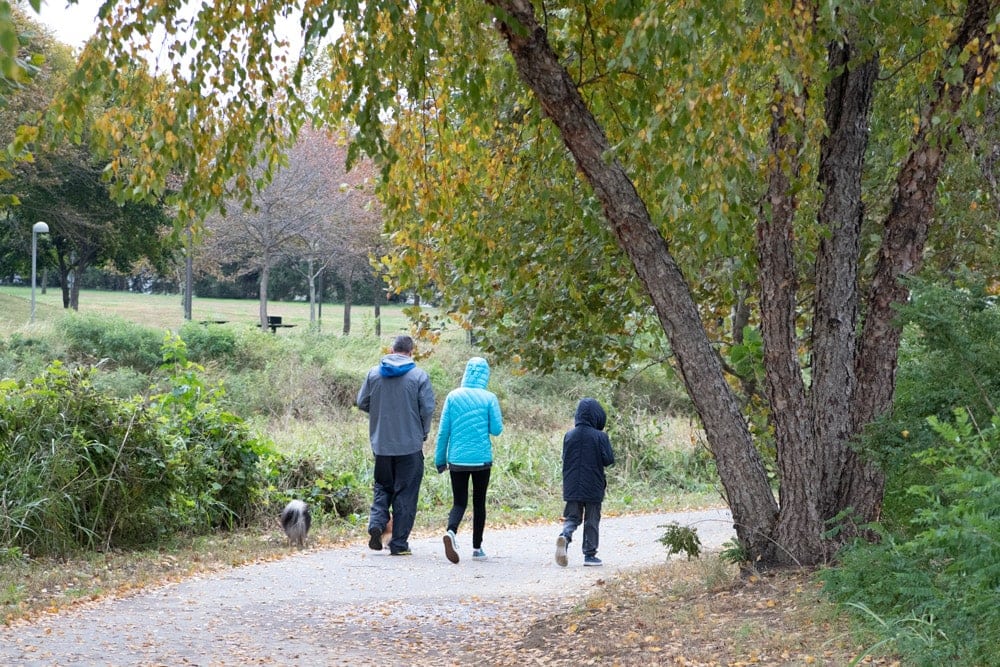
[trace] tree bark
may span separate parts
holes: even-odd
[[[772,167],[769,174],[768,187],[758,218],[757,232],[761,301],[761,330],[764,348],[765,386],[774,432],[780,483],[780,514],[776,527],[775,542],[781,549],[772,559],[781,562],[812,563],[822,551],[822,520],[815,508],[820,469],[810,442],[808,427],[812,420],[806,397],[806,389],[799,363],[796,319],[798,283],[795,264],[794,221],[797,202],[793,192],[793,182],[799,175],[801,150],[795,128],[802,120],[794,110],[804,108],[804,99],[785,93],[778,85],[772,107],[772,122],[769,140]]]
[[[261,267],[261,274],[259,288],[259,325],[262,331],[267,331],[268,319],[268,313],[267,309],[269,280],[270,260],[269,252],[265,251]]]
[[[818,182],[823,194],[817,222],[825,234],[820,240],[816,262],[816,284],[812,331],[811,388],[812,448],[816,455],[815,465],[821,476],[817,481],[817,512],[820,534],[831,526],[827,524],[844,508],[840,497],[843,474],[857,465],[858,455],[849,445],[854,434],[851,410],[856,381],[854,362],[857,347],[860,241],[863,216],[862,191],[862,174],[869,137],[869,122],[879,65],[875,56],[861,59],[849,40],[831,44],[828,50],[828,67],[830,72],[839,72],[827,86],[825,98],[825,119],[828,132],[821,145]],[[828,557],[836,550],[836,544],[825,541]],[[840,533],[839,540],[851,535],[851,531]],[[880,502],[880,492],[869,501]],[[871,514],[870,506],[864,513]]]
[[[353,287],[351,281],[346,281],[344,287],[344,299],[343,322],[343,335],[347,337],[350,333],[351,327],[351,309],[353,302]]]
[[[553,121],[582,173],[593,189],[618,240],[651,297],[653,305],[674,352],[682,378],[704,426],[734,518],[737,535],[743,545],[765,565],[774,555],[773,531],[778,509],[761,459],[754,446],[735,396],[725,380],[719,359],[712,348],[684,277],[669,251],[667,243],[652,222],[647,208],[617,160],[609,158],[609,145],[605,135],[547,41],[546,33],[535,19],[533,6],[529,0],[486,0],[506,16],[497,25],[515,61],[520,76],[533,91],[547,116]]]

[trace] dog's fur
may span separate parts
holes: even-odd
[[[302,501],[296,499],[290,501],[281,512],[279,519],[279,523],[289,541],[290,546],[304,547],[306,538],[311,524],[311,514],[308,505]]]

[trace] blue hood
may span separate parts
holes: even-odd
[[[412,358],[406,355],[396,353],[392,353],[382,358],[379,371],[381,376],[386,377],[395,377],[403,375],[413,369],[416,365]]]
[[[582,425],[590,426],[598,430],[603,430],[606,424],[606,414],[602,406],[596,399],[590,398],[585,398],[580,400],[575,415],[575,423],[577,426]]]
[[[462,387],[471,388],[486,389],[490,375],[490,368],[487,361],[480,357],[471,357],[467,363],[461,385]]]

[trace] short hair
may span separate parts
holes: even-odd
[[[392,344],[392,351],[396,353],[411,354],[414,346],[414,340],[408,335],[399,335],[394,340]]]

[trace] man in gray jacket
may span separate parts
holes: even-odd
[[[368,525],[369,547],[374,550],[383,550],[382,535],[392,514],[392,535],[389,545],[390,555],[410,555],[408,538],[414,524],[420,486],[424,470],[423,443],[428,436],[435,407],[435,397],[428,374],[417,366],[412,358],[413,342],[411,336],[399,335],[393,342],[391,353],[383,357],[379,365],[369,370],[357,398],[357,408],[369,414],[369,434],[375,461],[373,498]]]

